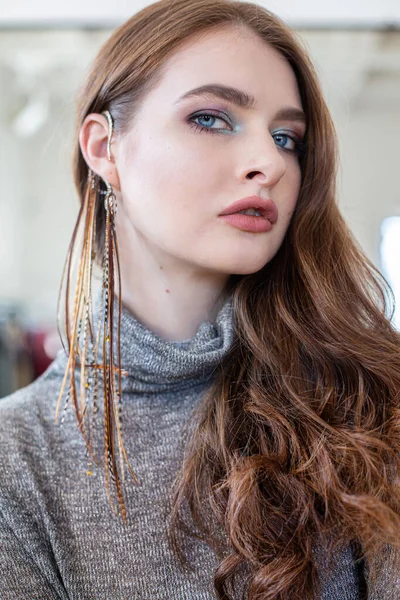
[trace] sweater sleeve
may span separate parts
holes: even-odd
[[[47,481],[45,476],[46,464],[41,457],[41,452],[48,456],[48,451],[43,433],[43,421],[36,399],[37,382],[0,400],[0,600],[68,600],[68,594],[63,582],[45,523],[45,503],[49,501],[46,495]],[[46,396],[46,390],[43,386],[42,393]]]
[[[68,595],[63,585],[55,562],[46,546],[45,542],[41,541],[34,529],[25,531],[22,526],[16,530],[12,526],[1,509],[0,514],[0,599],[5,600],[21,600],[22,598],[32,600],[68,600]]]

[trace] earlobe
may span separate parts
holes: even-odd
[[[112,152],[110,130],[109,125],[109,121],[105,114],[91,113],[85,119],[81,127],[79,135],[79,143],[82,154],[89,168],[103,179],[108,181],[115,190],[120,191],[119,177],[116,164]]]

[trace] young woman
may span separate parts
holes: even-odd
[[[0,402],[0,455],[2,470],[0,493],[0,595],[2,599],[221,599],[338,600],[399,598],[399,443],[400,337],[390,323],[386,283],[356,244],[339,211],[336,200],[336,134],[312,63],[296,34],[276,16],[255,4],[217,0],[161,0],[139,12],[114,32],[96,58],[79,97],[74,171],[81,207],[65,267],[65,348],[41,378]],[[92,292],[93,270],[101,268],[100,290]]]

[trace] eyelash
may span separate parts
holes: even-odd
[[[190,118],[189,123],[196,131],[214,134],[218,133],[218,129],[214,129],[207,127],[202,126],[194,122],[194,120],[202,117],[207,116],[222,120],[229,125],[229,122],[221,116],[206,112],[198,114]],[[279,146],[283,150],[292,154],[296,154],[300,157],[304,156],[306,149],[306,144],[303,142],[301,142],[294,137],[286,133],[278,133],[273,134],[289,138],[295,143],[295,149],[289,149]]]

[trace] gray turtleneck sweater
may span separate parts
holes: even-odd
[[[122,315],[121,342],[122,366],[129,374],[123,378],[123,436],[129,459],[140,485],[136,486],[128,474],[126,478],[128,525],[111,512],[105,491],[103,469],[94,468],[92,477],[87,476],[86,446],[79,430],[72,405],[67,411],[63,425],[54,422],[56,404],[67,361],[63,349],[43,375],[30,385],[0,401],[0,599],[5,600],[210,600],[214,598],[213,573],[218,563],[211,550],[200,541],[190,541],[189,553],[193,571],[182,571],[166,540],[165,507],[171,485],[182,461],[182,428],[201,399],[212,378],[213,372],[230,347],[234,334],[231,298],[227,298],[214,323],[203,321],[193,339],[182,343],[166,341],[144,326],[124,307]],[[357,574],[352,553],[349,549],[339,555],[332,576],[326,577],[322,566],[323,600],[355,600],[359,598]]]

